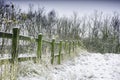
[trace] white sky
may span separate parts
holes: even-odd
[[[54,1],[56,0],[51,1],[47,0],[49,1],[33,0],[35,1],[31,0],[26,1],[28,0],[24,1],[25,0],[12,0],[15,5],[20,7],[22,10],[22,11],[26,11],[24,12],[28,11],[28,6],[29,4],[33,4],[34,5],[34,9],[38,9],[38,5],[40,7],[45,7],[46,12],[47,12],[54,9],[59,15],[59,16],[63,16],[63,15],[65,16],[69,16],[73,15],[73,12],[77,12],[79,16],[81,15],[85,15],[90,14],[94,12],[94,10],[103,11],[105,13],[111,13],[115,11],[120,12],[120,1],[116,1],[112,0],[108,1],[101,0],[103,1],[95,1],[91,0],[90,2],[89,0],[83,1],[85,0],[81,1],[75,0],[76,1],[71,0],[67,1],[68,0],[64,1],[65,0],[59,1]]]

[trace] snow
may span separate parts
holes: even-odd
[[[88,53],[90,52],[83,51],[75,57],[66,61],[62,62],[62,64],[58,65],[52,65],[48,63],[46,63],[36,64],[30,61],[20,63],[19,67],[18,70],[19,68],[18,74],[19,72],[18,79],[19,80],[120,80],[120,54],[108,53],[104,54],[96,53]]]

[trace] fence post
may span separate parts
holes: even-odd
[[[19,38],[19,28],[13,28],[12,43],[11,58],[12,56],[12,58],[10,62],[14,64],[16,60],[17,63],[18,59],[17,61],[18,57],[18,50]]]
[[[80,40],[78,40],[78,46],[82,46],[80,44]]]
[[[71,41],[69,41],[69,55],[71,52]]]
[[[75,44],[73,39],[73,51],[74,53],[74,48]]]
[[[59,51],[58,60],[58,64],[62,63],[61,62],[61,58],[62,46],[62,41],[60,41],[59,46]]]
[[[51,64],[53,64],[54,60],[54,51],[55,43],[55,39],[53,37],[51,44]]]
[[[77,46],[77,40],[74,40],[75,46],[75,50]]]
[[[38,43],[37,48],[37,58],[41,58],[42,52],[42,34],[41,32],[38,36],[38,41],[37,45]]]
[[[68,49],[68,44],[67,46],[68,40],[66,40],[65,43],[65,50],[67,55]]]
[[[65,45],[65,52],[66,50],[66,41],[68,40],[63,41],[65,42],[64,47]]]
[[[78,39],[78,44],[77,44],[79,47],[79,41]]]

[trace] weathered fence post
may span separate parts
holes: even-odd
[[[75,44],[73,39],[73,51],[74,53],[74,48]]]
[[[75,40],[75,48],[77,48],[77,40]]]
[[[51,44],[51,64],[53,64],[54,60],[54,51],[55,43],[55,39],[53,37]]]
[[[19,28],[13,28],[12,43],[11,58],[12,56],[12,58],[10,62],[13,63],[15,63],[15,60],[17,63],[18,59],[18,50],[19,38]]]
[[[67,42],[68,44],[67,40],[68,41],[67,39],[65,42],[65,50],[67,55],[68,49]]]
[[[71,41],[69,41],[69,55],[71,52]]]
[[[41,32],[38,36],[38,40],[37,51],[37,58],[41,58],[42,52],[42,34]]]
[[[77,47],[79,47],[79,40],[77,40]]]
[[[78,46],[82,46],[81,45],[80,43],[81,43],[79,39],[78,44]]]
[[[65,45],[64,49],[66,50],[66,41],[68,40],[63,41],[65,42],[64,47]]]
[[[58,64],[62,63],[61,62],[61,58],[62,46],[62,41],[60,41],[59,46],[59,51],[58,60]]]

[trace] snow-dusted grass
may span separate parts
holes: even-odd
[[[18,65],[17,64],[13,64],[15,65],[9,63],[9,61],[5,61],[3,65],[0,65],[0,80],[18,80],[16,79],[17,77],[18,72],[17,69]]]
[[[61,65],[52,65],[48,63],[44,64],[46,63],[40,64],[36,64],[30,61],[20,63],[19,65],[18,76],[18,80],[120,80],[120,54],[112,54],[108,53],[104,54],[96,53],[89,53],[85,51],[84,51],[75,57],[73,58],[63,62],[62,63]]]
[[[27,53],[23,54],[19,54],[18,56],[19,58],[26,57],[36,57],[36,54],[32,54]],[[0,53],[0,60],[5,59],[11,59],[11,54],[3,54],[1,55]]]

